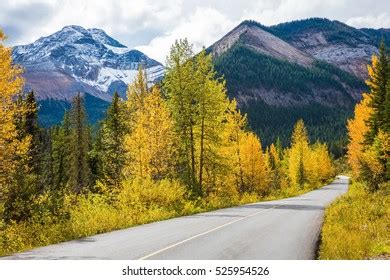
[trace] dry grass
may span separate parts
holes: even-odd
[[[363,183],[353,182],[348,193],[333,203],[326,211],[325,220],[322,232],[322,240],[319,255],[319,259],[362,259],[377,258],[381,256],[387,256],[390,252],[390,183],[383,184],[380,190],[375,193],[369,193],[366,189]]]

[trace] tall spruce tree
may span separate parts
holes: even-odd
[[[41,175],[42,173],[43,150],[42,143],[42,132],[38,124],[38,108],[34,93],[35,92],[31,91],[27,95],[25,101],[26,111],[24,119],[24,123],[23,128],[25,134],[30,136],[31,140],[28,153],[29,157],[28,162],[29,171],[34,174]]]
[[[90,131],[87,122],[87,118],[84,103],[84,99],[79,92],[72,100],[72,105],[69,116],[70,124],[70,158],[69,181],[70,189],[76,193],[81,193],[88,190],[91,185],[91,173],[89,164],[90,136]]]
[[[369,79],[366,81],[370,89],[370,93],[371,97],[369,106],[372,108],[372,113],[368,120],[369,132],[366,134],[365,141],[367,145],[371,145],[380,129],[385,132],[389,130],[389,121],[388,116],[390,108],[387,108],[390,103],[389,99],[390,77],[390,65],[389,56],[383,39],[380,45],[378,57],[374,56],[372,60],[372,65],[368,66]]]
[[[123,107],[124,105],[120,99],[118,93],[115,91],[112,102],[106,113],[106,117],[102,122],[98,136],[96,140],[94,149],[98,157],[98,176],[108,187],[117,188],[120,184],[125,157],[123,141],[126,130]]]
[[[50,130],[51,140],[52,166],[53,172],[53,190],[58,191],[63,191],[68,183],[69,179],[70,170],[71,142],[71,134],[70,119],[69,112],[66,111],[63,120],[61,124],[54,127]]]

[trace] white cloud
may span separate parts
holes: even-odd
[[[100,28],[119,41],[131,48],[136,47],[152,57],[164,62],[170,46],[176,39],[186,37],[194,43],[195,49],[199,50],[202,46],[208,46],[221,37],[241,21],[245,19],[254,19],[265,25],[270,25],[293,20],[311,17],[326,17],[330,19],[336,19],[357,27],[390,28],[390,0],[376,0],[374,4],[371,0],[244,0],[145,0],[115,0],[111,1],[101,0],[16,0],[10,1],[0,0],[0,25],[9,37],[8,43],[12,45],[30,43],[42,36],[47,36],[59,30],[66,25],[75,24],[88,28],[93,27]]]
[[[267,0],[265,1],[252,1],[252,6],[248,9],[246,9],[242,15],[242,19],[248,19],[248,18],[256,20],[266,25],[272,25],[288,21],[312,17],[327,17],[331,19],[336,18],[333,11],[342,10],[346,11],[349,0],[329,0],[325,1],[321,0],[283,0],[275,1]]]
[[[367,27],[376,28],[389,27],[390,25],[390,16],[389,14],[385,12],[376,16],[371,15],[365,16],[353,17],[349,19],[346,23],[349,25],[359,28]]]
[[[0,27],[4,26],[7,33],[7,26],[11,33],[15,30],[14,26],[18,27],[20,33],[16,39],[10,33],[10,39],[13,44],[24,44],[29,43],[40,37],[49,35],[59,30],[66,25],[80,25],[87,28],[94,27],[103,29],[110,34],[115,37],[123,38],[130,37],[136,34],[140,36],[146,35],[146,39],[152,39],[147,37],[151,29],[161,33],[166,29],[170,28],[175,19],[178,18],[181,12],[182,0],[174,0],[156,1],[150,0],[136,1],[118,0],[114,1],[80,0],[19,0],[15,1],[0,1]],[[47,14],[40,13],[44,8],[47,10]]]
[[[194,46],[194,51],[199,51],[202,47],[206,47],[210,45],[233,28],[235,23],[227,18],[226,16],[220,13],[216,9],[198,7],[193,14],[186,19],[182,19],[180,23],[175,28],[168,32],[151,40],[151,42],[145,45],[134,47],[144,52],[153,58],[157,59],[158,61],[165,62],[166,55],[168,54],[170,47],[176,39],[187,38]]]

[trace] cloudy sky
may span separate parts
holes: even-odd
[[[186,37],[193,43],[196,49],[212,44],[244,19],[252,19],[266,25],[271,25],[283,22],[311,17],[325,17],[331,19],[337,19],[355,27],[390,28],[390,0],[253,0],[145,0],[119,0],[109,1],[87,0],[0,0],[0,27],[5,31],[9,38],[7,44],[12,45],[31,43],[40,37],[49,35],[57,31],[66,25],[80,25],[86,28],[94,27],[103,29],[110,35],[129,47],[139,49],[151,57],[164,62],[170,46],[175,39]]]

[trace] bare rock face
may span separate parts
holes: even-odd
[[[68,100],[79,91],[88,93],[101,99],[109,101],[113,92],[117,91],[124,96],[127,85],[132,82],[138,70],[138,66],[142,64],[148,74],[149,81],[153,83],[161,79],[165,68],[158,62],[148,57],[144,54],[136,50],[131,50],[106,34],[102,29],[85,29],[80,26],[66,26],[61,30],[47,37],[43,37],[28,45],[13,47],[13,58],[15,63],[20,64],[25,68],[26,90],[34,89],[39,100],[51,99],[62,100]]]
[[[367,79],[367,69],[366,65],[371,62],[371,56],[377,53],[380,41],[383,37],[388,46],[390,42],[390,29],[357,29],[338,21],[331,21],[327,19],[315,18],[303,20],[285,23],[269,27],[272,33],[278,36],[298,49],[320,60],[325,61],[351,73],[363,80]]]
[[[313,61],[313,58],[309,55],[297,49],[281,39],[266,31],[254,25],[249,25],[244,23],[238,26],[211,47],[214,56],[219,56],[228,50],[238,42],[240,42],[260,53],[291,62],[306,66],[310,65]]]
[[[331,45],[324,47],[315,47],[306,51],[311,53],[315,58],[326,61],[339,67],[342,69],[347,71],[362,79],[363,80],[367,79],[367,64],[369,64],[372,55],[378,52],[377,47],[370,45],[359,45],[354,48],[339,44],[341,45]]]
[[[378,52],[377,46],[365,43],[359,43],[353,46],[340,42],[336,43],[328,42],[323,31],[320,32],[303,34],[293,41],[292,44],[299,49],[303,50],[317,59],[322,60],[337,66],[347,71],[364,80],[367,79],[367,70],[366,66],[370,61],[372,55]]]

